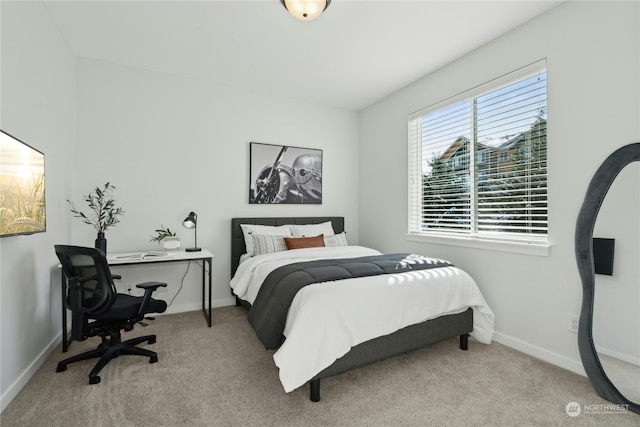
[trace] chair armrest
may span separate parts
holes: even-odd
[[[155,282],[147,282],[136,284],[137,289],[138,288],[145,289],[151,289],[154,291],[159,287],[167,287],[167,284],[162,282],[157,282],[153,281]]]
[[[147,305],[151,299],[152,293],[160,287],[166,287],[168,284],[161,282],[145,282],[136,285],[137,288],[140,288],[145,290],[138,315],[141,320],[146,312]]]

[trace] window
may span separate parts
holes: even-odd
[[[477,157],[477,163],[480,164],[485,163],[487,160],[487,152],[486,150],[482,150],[478,152]]]
[[[412,115],[409,120],[409,237],[434,237],[450,239],[517,243],[547,247],[547,78],[545,62],[541,61]]]

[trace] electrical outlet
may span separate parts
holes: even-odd
[[[578,320],[578,316],[572,315],[568,315],[568,331],[575,333],[579,332],[578,331],[578,325],[579,321]]]

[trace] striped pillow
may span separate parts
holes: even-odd
[[[348,246],[348,244],[345,231],[344,232],[334,235],[328,235],[330,236],[325,235],[324,238],[325,246],[330,247]]]
[[[282,236],[268,235],[252,234],[253,241],[254,255],[258,255],[282,251],[287,251],[287,246],[283,237]]]

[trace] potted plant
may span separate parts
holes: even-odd
[[[161,228],[155,230],[155,234],[150,241],[154,241],[163,244],[164,249],[168,250],[179,249],[180,245],[180,238],[176,237],[176,233],[171,231],[168,227],[161,226]]]
[[[98,231],[95,247],[101,249],[106,253],[106,241],[104,233],[108,228],[120,222],[119,216],[123,215],[125,212],[121,207],[117,207],[112,192],[117,188],[108,182],[101,187],[96,187],[92,192],[87,195],[83,196],[86,203],[91,211],[88,215],[81,211],[69,200],[67,200],[71,207],[70,211],[74,214],[75,217],[81,218],[84,223],[91,225]]]

